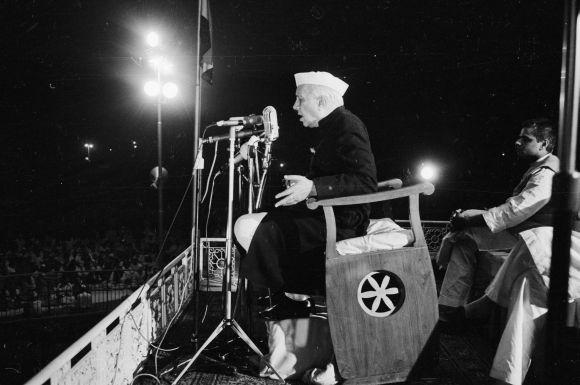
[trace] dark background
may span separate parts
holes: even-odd
[[[421,161],[432,160],[442,169],[435,194],[422,200],[423,219],[447,219],[451,209],[489,206],[501,203],[516,185],[524,166],[516,163],[512,145],[524,119],[546,116],[557,122],[561,59],[562,1],[407,0],[333,1],[323,0],[263,1],[222,0],[210,2],[213,24],[214,84],[203,83],[202,126],[232,116],[260,113],[267,104],[277,108],[281,134],[273,149],[274,160],[268,198],[279,188],[282,173],[304,173],[314,136],[311,130],[303,128],[291,108],[294,101],[293,72],[327,70],[350,84],[344,103],[367,124],[381,179],[400,177],[411,183]],[[143,37],[149,25],[161,26],[168,53],[176,64],[174,75],[182,96],[164,107],[164,163],[169,172],[166,197],[166,228],[179,205],[192,172],[196,1],[122,1],[118,0],[14,1],[0,2],[0,74],[2,123],[0,132],[1,232],[8,237],[17,233],[48,234],[59,236],[86,234],[121,225],[156,226],[157,192],[150,187],[149,172],[157,164],[156,106],[143,95],[143,81],[153,74],[146,64]],[[214,200],[213,231],[221,232],[225,218],[223,202],[226,186],[219,181]],[[191,198],[187,196],[176,220],[175,230],[187,233],[190,226]],[[205,147],[206,166],[211,165],[213,146]],[[85,142],[94,143],[89,163],[86,159]],[[226,144],[220,144],[219,165],[224,161]]]

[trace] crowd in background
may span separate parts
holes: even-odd
[[[152,231],[147,229],[140,234],[135,234],[124,227],[117,230],[109,230],[102,234],[97,234],[90,238],[70,238],[62,241],[52,237],[38,238],[27,238],[20,236],[6,243],[0,250],[0,311],[23,308],[33,303],[44,306],[50,302],[52,306],[78,302],[79,298],[96,290],[134,289],[146,281],[156,270],[159,246],[156,234]],[[178,255],[186,246],[170,240],[163,254],[171,258]]]

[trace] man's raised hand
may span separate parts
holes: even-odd
[[[285,175],[284,178],[286,183],[289,187],[275,196],[276,199],[284,198],[275,203],[275,207],[284,206],[288,206],[293,205],[302,201],[306,200],[312,190],[313,181],[303,176],[299,175]]]

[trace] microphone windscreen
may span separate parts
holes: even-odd
[[[276,109],[272,106],[266,106],[263,111],[262,114],[264,122],[264,129],[266,136],[270,141],[274,141],[278,138],[279,134],[279,130]]]

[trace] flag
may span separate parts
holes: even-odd
[[[200,33],[200,50],[199,50],[201,57],[200,63],[201,77],[209,83],[213,85],[213,67],[212,44],[212,27],[210,10],[209,5],[209,0],[201,0]]]

